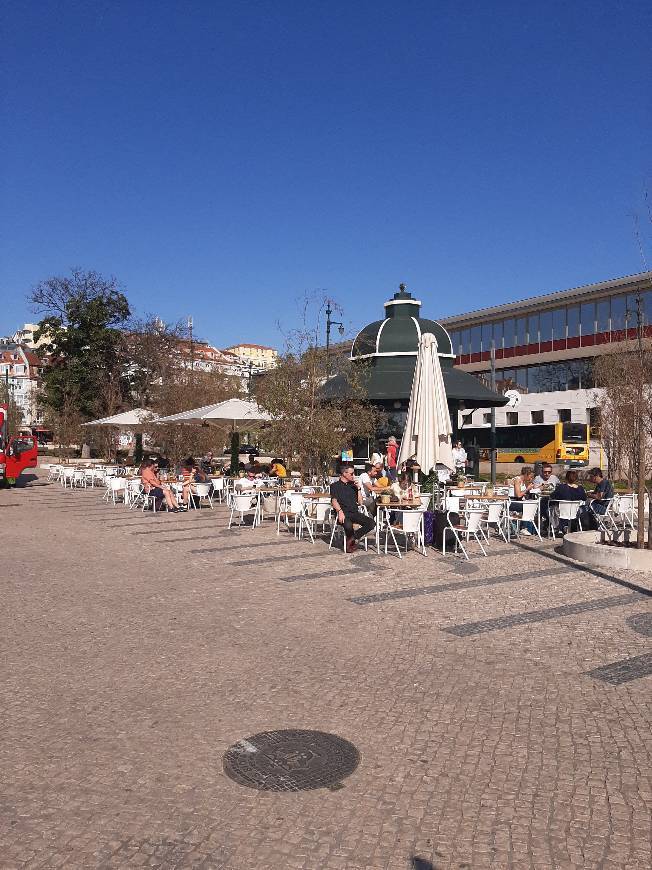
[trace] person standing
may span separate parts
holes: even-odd
[[[386,453],[388,474],[389,478],[392,483],[397,480],[397,462],[398,446],[396,436],[390,436],[387,443]]]
[[[464,474],[466,468],[467,454],[460,441],[459,440],[454,443],[452,450],[452,455],[455,466],[455,470],[459,473]]]
[[[357,541],[375,528],[374,520],[360,511],[363,501],[363,495],[360,485],[355,481],[353,465],[346,464],[341,467],[339,479],[331,485],[330,490],[332,508],[337,512],[337,522],[343,526],[345,535],[345,548],[348,553],[354,552],[357,548]],[[358,529],[354,531],[354,524],[359,525]]]

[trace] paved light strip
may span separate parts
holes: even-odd
[[[613,685],[620,685],[643,677],[652,675],[652,652],[635,657],[621,660],[597,668],[587,672],[586,675]]]
[[[469,580],[394,591],[358,596],[346,599],[353,603],[362,605],[376,603],[391,600],[396,600],[453,591],[458,591],[518,581],[532,578],[566,573],[570,573],[569,569],[560,567],[546,571],[540,571],[522,572],[517,574],[501,575],[491,578]]]
[[[631,605],[637,603],[641,598],[636,594],[628,594],[599,599],[594,599],[590,601],[523,613],[470,623],[453,626],[442,629],[441,631],[461,637],[466,637],[498,630],[513,628],[528,624],[546,621],[552,619],[619,606]]]

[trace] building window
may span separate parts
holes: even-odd
[[[528,333],[528,343],[535,344],[539,342],[539,314],[528,315],[527,329]]]
[[[598,301],[596,308],[597,332],[608,332],[610,328],[610,300],[608,299]]]
[[[510,348],[514,346],[515,324],[513,319],[508,319],[503,322],[503,340],[505,348]]]
[[[545,311],[540,314],[539,321],[540,342],[547,342],[552,340],[553,318],[553,311]]]
[[[516,345],[523,345],[527,344],[527,321],[525,317],[521,317],[516,320],[516,332],[515,341]]]
[[[559,422],[571,422],[571,409],[558,409],[558,416]]]
[[[493,337],[495,344],[496,349],[502,349],[503,345],[503,320],[494,322],[493,327]]]
[[[590,434],[593,436],[599,436],[601,425],[601,413],[600,408],[592,407],[587,410],[588,418],[588,422],[590,429]]]
[[[553,340],[561,340],[565,339],[567,335],[566,328],[566,309],[564,308],[554,309],[552,314],[553,320]]]
[[[570,306],[567,310],[567,337],[571,338],[579,336],[580,313],[579,306],[575,305],[576,306]]]
[[[492,323],[486,323],[481,326],[481,330],[482,352],[491,351],[492,337],[493,339],[492,332]]]
[[[472,354],[481,352],[481,326],[476,326],[471,328],[471,347],[470,351]]]
[[[510,426],[514,426],[518,425],[518,412],[508,411],[506,414],[506,423]]]
[[[581,322],[581,332],[583,336],[592,335],[595,333],[595,303],[592,302],[588,303],[583,303],[581,306],[580,316]]]
[[[472,426],[473,422],[473,411],[462,415],[462,426]]]
[[[491,422],[491,412],[486,412],[484,413],[483,414],[483,423],[486,424],[490,424]]]
[[[543,424],[544,420],[544,414],[543,410],[537,410],[531,412],[531,420],[532,424]]]
[[[466,354],[470,353],[470,329],[464,329],[461,334],[461,353]]]
[[[627,304],[627,297],[623,295],[615,297],[611,300],[611,330],[616,331],[625,330],[625,324]]]

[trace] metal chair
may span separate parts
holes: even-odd
[[[487,555],[482,543],[481,521],[485,512],[482,510],[471,509],[463,512],[465,520],[465,524],[455,524],[451,518],[451,514],[458,513],[453,511],[447,511],[447,528],[452,530],[456,542],[455,549],[455,553],[460,548],[466,560],[470,561],[467,553],[461,541],[462,536],[466,539],[467,547],[471,537],[474,537],[484,555]],[[446,552],[446,534],[444,530],[443,540],[442,553],[444,556]]]

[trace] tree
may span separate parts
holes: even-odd
[[[44,369],[42,379],[42,401],[55,414],[67,413],[72,395],[75,397],[77,411],[82,419],[89,419],[105,411],[104,403],[107,381],[117,385],[122,398],[123,393],[120,327],[124,325],[130,314],[127,298],[119,289],[115,278],[105,279],[98,272],[74,270],[70,277],[52,277],[34,287],[30,295],[30,300],[36,311],[43,315],[35,339],[44,338],[46,342],[41,349],[48,357],[49,364]]]
[[[202,406],[217,403],[238,395],[240,386],[238,381],[218,371],[201,371],[177,365],[168,372],[163,382],[158,384],[150,405],[151,409],[160,416],[168,416]],[[171,423],[162,425],[156,424],[146,427],[150,438],[160,446],[164,454],[175,463],[188,456],[197,456],[217,447],[221,448],[228,437],[228,426]]]
[[[335,457],[357,437],[372,436],[378,427],[379,413],[366,399],[357,372],[350,362],[337,357],[328,359],[324,348],[317,346],[318,328],[306,328],[311,300],[307,300],[304,306],[304,328],[289,334],[287,352],[280,357],[277,366],[256,379],[255,396],[259,405],[270,413],[273,419],[265,427],[265,443],[278,454],[295,460],[304,474],[322,474]],[[343,387],[338,397],[324,399],[324,387],[329,369],[332,377],[339,377]],[[327,301],[322,299],[320,311]]]
[[[638,505],[637,547],[644,548],[645,524],[644,509],[647,478],[652,474],[652,352],[645,338],[645,320],[642,305],[642,297],[639,291],[635,301],[636,309],[629,314],[636,325],[635,338],[628,341],[629,346],[622,352],[609,354],[597,359],[594,368],[596,386],[602,388],[602,392],[597,394],[600,411],[602,441],[607,453],[609,472],[613,476],[624,472],[630,484],[637,491]],[[652,509],[648,523],[648,549],[652,549]],[[652,487],[648,487],[647,491],[652,503]]]
[[[0,378],[0,404],[7,404],[7,415],[6,419],[7,427],[6,431],[8,436],[17,434],[20,430],[23,424],[23,417],[21,409],[16,402],[7,380]],[[2,434],[0,427],[0,435]]]

